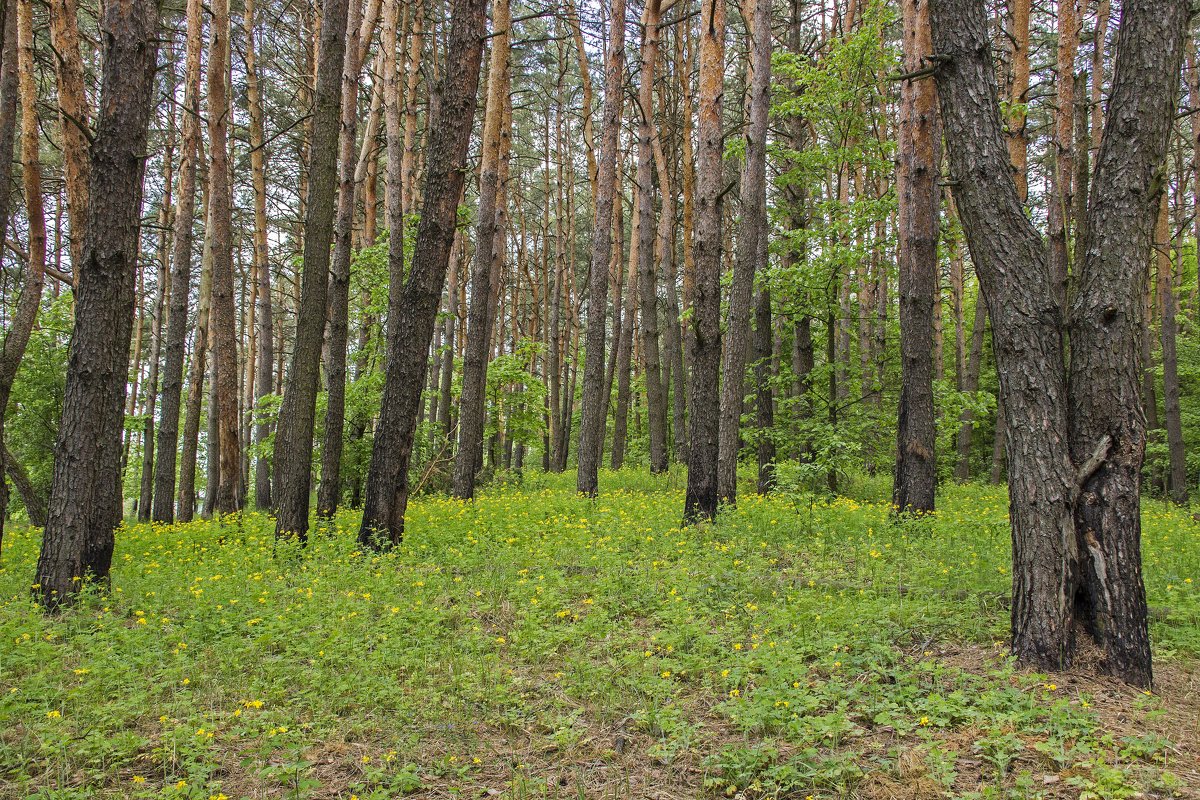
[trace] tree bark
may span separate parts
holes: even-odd
[[[322,343],[327,311],[327,295],[338,173],[339,122],[345,62],[348,0],[323,0],[317,77],[314,99],[312,146],[309,159],[309,189],[305,223],[302,287],[294,347],[276,433],[274,454],[277,536],[296,536],[303,544],[307,539],[312,467],[313,431]]]
[[[688,328],[689,360],[691,365],[688,470],[684,515],[685,524],[715,518],[719,499],[718,485],[719,390],[721,351],[720,324],[721,228],[721,197],[724,188],[722,120],[726,13],[724,3],[709,3],[702,6],[698,104],[695,231],[694,235],[695,273],[692,315]]]
[[[770,102],[771,55],[770,0],[748,0],[745,5],[753,9],[750,27],[749,90],[744,160],[741,173],[741,226],[738,234],[723,357],[724,382],[721,387],[718,448],[718,493],[720,500],[732,505],[736,503],[740,419],[744,401],[747,354],[751,336],[750,323],[756,267],[760,256],[760,243],[767,237],[766,180],[766,140]]]
[[[504,248],[505,229],[497,224],[502,220],[497,201],[500,190],[500,167],[506,138],[504,102],[509,90],[509,48],[511,23],[508,0],[492,0],[492,38],[483,126],[476,245],[471,276],[471,297],[468,315],[459,412],[458,445],[454,468],[452,494],[461,499],[473,499],[476,474],[481,459],[484,433],[487,369],[491,347],[490,336],[493,317],[491,298],[498,287],[493,285],[493,270],[498,248]]]
[[[211,256],[210,237],[206,234],[210,228],[206,221],[206,233],[202,247],[200,280],[192,358],[189,368],[189,381],[183,437],[179,467],[179,485],[176,517],[178,522],[190,522],[195,512],[196,500],[195,482],[199,431],[205,381],[207,372],[208,333],[210,325],[211,290]],[[207,219],[207,196],[205,202],[205,219]]]
[[[349,296],[353,225],[356,191],[358,90],[361,68],[362,0],[349,0],[341,94],[341,109],[338,163],[340,172],[338,180],[333,252],[327,292],[326,360],[325,365],[327,398],[316,513],[319,519],[332,519],[339,505],[342,491],[341,468],[344,441],[349,311]]]
[[[55,51],[54,59],[60,115],[68,213],[71,234],[69,244],[75,286],[78,286],[77,268],[83,257],[83,240],[87,214],[90,164],[89,159],[89,109],[84,90],[84,78],[78,24],[78,0],[53,0],[50,4],[50,24],[51,43]]]
[[[150,0],[106,4],[101,28],[105,32],[99,118],[91,150],[90,204],[85,228],[75,325],[71,340],[61,422],[56,448],[47,523],[37,569],[36,592],[44,606],[52,610],[74,598],[84,579],[107,581],[113,548],[113,530],[121,517],[120,457],[122,420],[133,314],[139,212],[148,125],[151,113],[159,29],[157,4]]]
[[[1157,281],[1158,303],[1161,314],[1160,334],[1163,370],[1164,421],[1166,427],[1169,463],[1168,490],[1171,500],[1177,504],[1186,506],[1189,496],[1180,404],[1180,382],[1178,370],[1176,304],[1171,255],[1171,227],[1168,212],[1167,194],[1163,192],[1154,241],[1157,263]]]
[[[640,218],[638,260],[639,310],[643,372],[646,390],[650,470],[654,475],[668,470],[667,429],[667,399],[660,361],[658,311],[658,278],[656,264],[665,267],[665,261],[672,257],[671,222],[666,215],[673,212],[667,197],[670,188],[660,183],[660,192],[664,198],[662,214],[656,235],[654,220],[653,168],[654,150],[654,117],[653,88],[660,43],[659,25],[661,0],[647,0],[642,20],[641,72],[639,76],[636,179]],[[666,288],[673,294],[674,284]],[[678,324],[668,318],[668,325]]]
[[[589,305],[586,340],[578,457],[577,491],[594,498],[598,492],[598,473],[605,430],[607,401],[604,396],[607,301],[609,290],[609,267],[613,249],[612,232],[624,73],[625,0],[614,0],[611,6],[610,34],[605,66],[605,80],[599,152],[595,185],[595,210],[589,283]]]
[[[936,426],[933,394],[934,354],[933,316],[938,289],[938,247],[940,191],[938,184],[941,132],[937,107],[938,99],[936,86],[931,80],[908,80],[902,82],[899,117],[897,190],[900,226],[899,243],[900,315],[902,383],[898,412],[897,447],[892,506],[902,512],[926,513],[934,510],[937,479],[936,456]],[[924,67],[926,56],[931,55],[928,0],[905,0],[903,7],[904,71],[912,73]]]
[[[396,246],[388,253],[390,274],[387,366],[381,413],[374,440],[359,540],[365,546],[380,548],[397,545],[403,537],[405,511],[408,498],[408,468],[437,309],[445,283],[472,124],[475,114],[486,19],[484,0],[453,0],[447,64],[437,92],[436,112],[432,115],[427,150],[424,206],[419,223],[413,261],[407,279],[403,279],[403,250]],[[395,124],[388,116],[389,162],[396,147]],[[388,192],[399,190],[399,179],[389,163]]]

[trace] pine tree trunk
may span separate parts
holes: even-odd
[[[1158,303],[1161,314],[1160,334],[1163,372],[1164,422],[1166,428],[1169,464],[1168,479],[1168,490],[1171,500],[1177,504],[1186,506],[1189,496],[1180,404],[1180,381],[1178,371],[1176,305],[1171,256],[1171,227],[1168,212],[1167,194],[1163,192],[1154,240],[1157,262],[1157,281]]]
[[[157,4],[151,0],[106,4],[101,28],[105,31],[99,117],[91,147],[90,204],[84,233],[75,326],[69,351],[66,383],[45,532],[36,575],[37,593],[44,606],[52,610],[71,600],[81,587],[81,578],[107,581],[113,548],[113,530],[121,518],[120,458],[122,419],[133,316],[138,224],[148,125],[151,114],[159,30]]]
[[[724,187],[722,121],[726,10],[722,2],[702,6],[698,105],[695,231],[695,274],[692,316],[688,327],[689,361],[691,366],[688,470],[684,523],[715,519],[719,499],[718,480],[719,390],[721,351],[720,325],[721,227],[721,197]]]
[[[497,200],[500,190],[500,167],[507,134],[505,127],[505,99],[509,91],[509,29],[511,25],[508,0],[492,0],[493,31],[484,116],[476,245],[471,276],[471,291],[459,413],[458,444],[454,468],[452,494],[461,499],[471,499],[474,495],[476,473],[481,459],[484,435],[486,379],[490,347],[490,334],[493,323],[492,297],[499,287],[493,284],[496,249],[504,246],[505,229],[498,224],[501,217]]]
[[[612,227],[617,170],[617,158],[624,77],[625,0],[614,0],[611,7],[610,36],[606,61],[599,155],[596,174],[595,207],[588,292],[589,300],[578,457],[577,491],[592,498],[598,494],[598,474],[605,431],[607,401],[604,395],[607,304],[609,288],[609,270],[613,252]]]
[[[196,329],[193,345],[192,361],[189,370],[189,381],[182,447],[180,457],[178,502],[176,517],[178,522],[190,522],[194,516],[196,504],[195,484],[199,433],[204,387],[207,371],[208,337],[211,300],[211,253],[209,232],[210,226],[206,224],[201,260],[201,271],[196,319]],[[207,220],[207,198],[205,198],[205,219]]]
[[[770,0],[754,0],[751,24],[748,104],[745,151],[741,177],[741,227],[738,237],[723,357],[724,382],[721,387],[718,458],[718,493],[722,502],[736,504],[740,420],[744,401],[746,362],[751,336],[750,324],[756,266],[760,256],[761,245],[768,233],[766,201],[766,140],[770,102],[771,55]]]
[[[380,548],[396,545],[402,540],[408,493],[408,469],[421,393],[428,364],[427,355],[446,278],[471,131],[475,113],[486,20],[484,0],[453,0],[447,65],[437,91],[436,111],[431,117],[426,166],[426,189],[411,268],[405,280],[402,248],[396,247],[389,254],[390,275],[387,366],[381,413],[373,446],[359,540],[365,546]],[[389,110],[388,127],[389,163],[396,149],[398,128]],[[388,194],[399,191],[399,178],[389,164]]]
[[[897,188],[900,222],[899,245],[900,313],[902,383],[898,414],[897,447],[892,506],[903,512],[927,513],[934,510],[937,479],[936,458],[936,429],[933,388],[935,366],[933,318],[938,289],[938,249],[940,192],[938,184],[941,133],[937,105],[936,85],[930,80],[903,80],[900,99]],[[925,67],[925,57],[933,53],[929,32],[929,0],[906,0],[903,6],[904,71],[912,73]]]
[[[615,470],[623,467],[627,442],[630,399],[631,366],[636,312],[637,282],[637,270],[640,257],[638,252],[641,225],[649,228],[652,217],[642,222],[638,209],[639,200],[635,192],[632,229],[632,242],[626,271],[625,290],[620,334],[617,340],[617,348],[613,362],[616,375],[617,393],[614,415],[613,443],[610,459],[610,467]]]
[[[55,52],[54,60],[63,152],[63,162],[70,232],[69,248],[75,285],[78,286],[78,268],[83,256],[83,241],[88,207],[90,162],[89,157],[89,109],[84,88],[84,75],[80,44],[77,0],[53,0],[50,4],[50,23],[51,43]]]
[[[309,162],[309,189],[305,220],[302,290],[296,328],[296,339],[276,431],[274,454],[277,536],[293,536],[306,543],[312,473],[313,430],[322,344],[327,314],[327,291],[338,176],[339,124],[345,62],[348,0],[323,0],[317,78],[315,86],[312,144]]]

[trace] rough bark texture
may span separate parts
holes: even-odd
[[[347,28],[347,0],[323,0],[318,73],[315,87],[312,143],[309,162],[309,189],[305,221],[302,288],[296,327],[296,339],[279,416],[274,449],[274,465],[276,474],[277,536],[295,536],[306,542],[312,471],[313,431],[323,333],[325,327],[330,254],[338,173],[337,160],[340,131],[339,117]]]
[[[106,3],[103,21],[103,70],[98,124],[91,150],[90,203],[84,237],[75,326],[70,345],[61,423],[56,448],[47,523],[37,569],[36,592],[44,605],[52,609],[70,600],[79,590],[84,579],[107,580],[113,548],[113,530],[121,517],[120,467],[122,420],[133,314],[139,212],[148,123],[151,113],[158,38],[158,5],[152,0]]]
[[[341,125],[338,159],[339,171],[333,252],[327,292],[327,325],[325,342],[326,410],[321,456],[321,468],[316,509],[318,518],[331,519],[337,511],[341,495],[341,468],[345,422],[350,274],[355,198],[357,155],[358,86],[361,68],[359,27],[362,21],[362,0],[349,0],[341,94]]]
[[[483,129],[476,245],[472,268],[461,395],[459,406],[458,446],[454,468],[452,493],[460,499],[473,499],[476,472],[482,456],[487,368],[491,347],[491,298],[497,287],[493,285],[493,266],[497,247],[503,248],[505,232],[498,224],[497,198],[500,190],[500,167],[504,123],[507,117],[504,111],[505,98],[509,91],[509,29],[511,25],[508,0],[492,0],[493,29]]]
[[[172,245],[170,298],[164,347],[164,362],[162,370],[161,413],[157,436],[154,488],[151,516],[154,521],[169,523],[174,521],[174,510],[180,414],[191,280],[193,232],[195,209],[196,165],[200,145],[199,101],[200,66],[202,39],[201,0],[188,0],[181,152]]]
[[[250,118],[249,132],[251,151],[250,156],[254,198],[253,278],[257,283],[256,299],[257,351],[258,368],[255,377],[254,398],[257,403],[273,392],[274,328],[270,267],[268,257],[265,131],[260,84],[255,55],[255,0],[245,0],[246,45],[245,50],[247,104]],[[258,510],[272,509],[271,463],[262,451],[270,434],[270,425],[266,420],[255,418],[253,436],[259,453],[255,461],[255,505]]]
[[[1173,119],[1190,7],[1188,0],[1128,0],[1123,6],[1107,121],[1097,157],[1077,281],[1070,308],[1070,445],[1075,464],[1085,464],[1107,438],[1111,443],[1103,463],[1082,484],[1075,514],[1077,545],[1082,563],[1075,596],[1076,613],[1104,651],[1108,671],[1129,682],[1149,686],[1152,678],[1146,602],[1141,570],[1140,535],[1140,484],[1145,445],[1145,421],[1139,404],[1138,333],[1145,323],[1138,302],[1147,277],[1146,256],[1163,186],[1162,171]]]
[[[668,467],[667,434],[667,398],[660,359],[658,312],[658,277],[656,265],[671,257],[672,242],[666,240],[670,235],[669,221],[665,218],[671,205],[665,202],[656,237],[654,222],[654,189],[653,185],[654,127],[653,87],[660,40],[658,27],[661,3],[657,0],[648,0],[643,16],[642,63],[639,77],[636,178],[640,219],[638,257],[638,285],[642,364],[646,392],[650,471],[655,474],[665,472]],[[659,188],[665,197],[668,190],[664,185]],[[660,249],[655,253],[655,242],[660,243]],[[672,284],[667,291],[674,292],[675,288]]]
[[[1167,196],[1164,191],[1155,234],[1154,245],[1157,268],[1158,303],[1161,315],[1160,336],[1163,370],[1164,419],[1167,434],[1168,456],[1168,493],[1174,503],[1186,506],[1189,496],[1180,404],[1180,381],[1178,372],[1176,303],[1171,254],[1171,227],[1168,212]]]
[[[899,511],[921,513],[934,510],[937,477],[936,460],[936,428],[933,392],[934,368],[934,306],[938,291],[938,247],[940,192],[938,182],[941,135],[936,84],[930,80],[906,80],[901,83],[899,112],[897,193],[899,202],[899,282],[902,384],[898,410],[897,447],[892,503]],[[903,0],[903,43],[905,72],[914,72],[924,67],[926,57],[932,55],[928,0]]]
[[[236,311],[234,305],[232,234],[232,192],[228,145],[228,132],[230,119],[229,84],[230,34],[229,0],[214,0],[212,30],[208,64],[209,198],[209,217],[212,254],[211,349],[215,370],[214,391],[217,405],[208,412],[216,415],[219,444],[219,477],[215,500],[215,511],[224,514],[232,513],[241,507],[241,453],[239,427]]]
[[[695,276],[688,338],[690,367],[688,474],[684,514],[684,523],[716,518],[718,501],[719,374],[721,357],[720,321],[721,221],[720,197],[724,188],[722,121],[726,9],[724,3],[707,3],[702,6],[698,103],[695,230],[694,235]]]
[[[382,408],[373,446],[359,540],[363,545],[378,548],[396,544],[402,539],[408,494],[408,469],[421,394],[428,363],[427,357],[454,238],[457,207],[462,190],[466,157],[476,105],[486,19],[484,0],[452,0],[447,64],[437,92],[436,112],[432,116],[427,149],[424,205],[418,229],[413,259],[407,279],[403,280],[403,251],[397,247],[389,252],[391,284],[389,292],[388,353]],[[393,122],[388,118],[389,156],[394,150]],[[399,182],[389,166],[388,191]]]
[[[756,267],[760,256],[760,245],[767,235],[766,198],[766,138],[770,99],[771,55],[770,0],[754,0],[750,33],[749,92],[744,162],[741,174],[741,221],[738,235],[723,358],[724,383],[721,388],[718,458],[718,492],[721,502],[736,504],[739,429],[745,393],[745,372],[751,335],[750,324]]]
[[[607,304],[609,289],[609,267],[613,249],[612,228],[624,66],[625,0],[613,0],[610,36],[605,65],[605,82],[601,124],[600,147],[595,183],[595,209],[589,282],[589,305],[586,339],[578,456],[577,491],[593,498],[598,492],[598,473],[605,431],[607,399],[604,395]]]
[[[1174,109],[1175,79],[1181,67],[1188,2],[1132,0],[1124,5],[1108,120],[1098,156],[1075,295],[1070,310],[1071,357],[1068,380],[1064,378],[1063,309],[1057,301],[1047,247],[1021,211],[1016,185],[1007,177],[983,3],[972,0],[936,0],[931,4],[935,51],[944,58],[937,75],[956,197],[993,321],[1008,443],[1013,551],[1013,651],[1020,659],[1043,668],[1060,668],[1072,661],[1077,628],[1088,632],[1104,653],[1104,668],[1126,681],[1148,686],[1152,679],[1140,558],[1139,476],[1145,442],[1145,423],[1140,405],[1139,344],[1147,246],[1161,188],[1156,173],[1161,168]]]
[[[776,447],[773,437],[775,421],[772,365],[774,340],[772,322],[772,298],[769,286],[764,282],[756,291],[754,321],[754,351],[755,363],[754,367],[756,410],[756,426],[758,430],[757,457],[758,474],[757,481],[758,494],[767,494],[774,490],[776,482],[775,471]],[[767,260],[767,249],[765,241],[760,244],[761,264],[765,269]]]

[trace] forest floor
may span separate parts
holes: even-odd
[[[527,475],[522,486],[488,489],[474,505],[430,496],[411,503],[404,546],[382,557],[358,550],[353,513],[314,533],[308,548],[274,547],[271,520],[253,514],[227,524],[133,525],[118,531],[111,592],[89,592],[80,608],[53,619],[41,615],[28,598],[40,538],[36,530],[9,531],[0,570],[0,798],[393,798],[762,798],[1055,798],[1200,797],[1200,583],[1200,526],[1186,512],[1148,501],[1145,512],[1145,564],[1156,652],[1157,691],[1148,694],[1087,672],[1047,675],[1018,670],[1006,656],[1010,547],[1002,488],[947,486],[934,519],[895,524],[871,482],[859,482],[853,500],[747,496],[716,525],[681,530],[682,474],[659,478],[627,471],[603,474],[597,502],[575,496],[573,476]]]

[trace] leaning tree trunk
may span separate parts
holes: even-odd
[[[579,440],[577,490],[582,494],[594,497],[598,492],[598,473],[605,430],[607,404],[604,395],[607,304],[609,289],[609,268],[613,245],[612,236],[617,156],[624,77],[625,0],[614,0],[611,7],[610,37],[606,63],[599,154],[595,183],[595,209],[589,282],[589,302]]]
[[[721,199],[724,178],[722,120],[726,11],[724,3],[706,3],[702,5],[699,80],[694,248],[695,272],[691,312],[688,328],[688,358],[692,372],[689,384],[689,416],[688,473],[684,513],[684,523],[715,519],[719,499],[718,486],[719,387],[721,359],[720,321],[721,286]]]
[[[202,36],[201,0],[188,0],[181,153],[173,236],[170,297],[164,346],[164,362],[162,370],[161,413],[158,431],[151,516],[154,521],[169,523],[174,522],[174,510],[180,414],[191,280],[193,231],[195,211],[196,163],[199,152],[199,91]]]
[[[307,540],[312,464],[313,432],[322,344],[326,318],[327,292],[338,173],[339,116],[346,42],[348,0],[322,0],[319,63],[314,102],[312,142],[309,161],[309,188],[305,222],[302,289],[296,327],[296,337],[276,433],[273,462],[276,475],[277,536],[297,536],[302,543]]]
[[[157,3],[151,0],[106,4],[102,25],[105,32],[99,118],[91,149],[90,203],[84,237],[75,325],[70,346],[61,421],[56,447],[48,517],[36,574],[37,596],[51,610],[68,601],[80,590],[83,577],[103,582],[108,577],[113,547],[113,531],[121,516],[120,466],[122,422],[133,316],[139,214],[148,125],[151,114],[159,30]]]
[[[340,502],[342,486],[341,469],[344,442],[350,275],[352,253],[353,220],[355,208],[357,152],[358,87],[361,68],[360,48],[362,13],[362,0],[349,0],[341,94],[341,128],[338,157],[339,173],[332,262],[327,289],[328,322],[325,341],[326,411],[316,512],[320,519],[332,519]]]
[[[938,290],[939,185],[938,181],[941,134],[937,109],[937,91],[933,81],[912,78],[902,81],[899,120],[898,162],[900,315],[902,384],[898,412],[897,448],[892,505],[902,512],[925,513],[934,509],[937,478],[936,459],[936,426],[933,394],[934,354],[933,312]],[[925,57],[931,54],[928,0],[907,0],[903,4],[904,69],[911,74],[925,67]]]
[[[491,298],[495,288],[492,284],[495,249],[503,246],[505,233],[498,225],[497,199],[500,188],[500,162],[505,119],[504,102],[509,90],[509,46],[511,25],[508,0],[493,0],[492,5],[493,31],[482,137],[478,215],[475,252],[472,266],[461,396],[459,406],[458,444],[454,466],[452,494],[461,499],[473,499],[477,466],[481,459],[484,434],[486,379],[491,340]]]
[[[740,421],[744,402],[746,362],[751,336],[750,324],[756,266],[760,257],[761,243],[767,236],[766,197],[766,139],[770,103],[771,41],[771,0],[754,0],[750,35],[750,83],[744,160],[741,177],[742,214],[736,252],[723,357],[724,382],[721,387],[718,454],[718,494],[721,501],[736,504]]]
[[[476,103],[486,21],[485,0],[452,0],[448,60],[439,86],[427,146],[426,188],[411,267],[405,280],[402,247],[393,247],[389,253],[389,312],[387,342],[388,354],[381,413],[373,445],[359,539],[364,546],[378,548],[396,545],[402,540],[408,493],[408,468],[438,305],[444,288],[464,178],[464,171]],[[388,159],[399,150],[393,117],[388,113]],[[398,190],[400,181],[388,163],[388,195]],[[393,226],[400,222],[397,208],[389,212]]]

